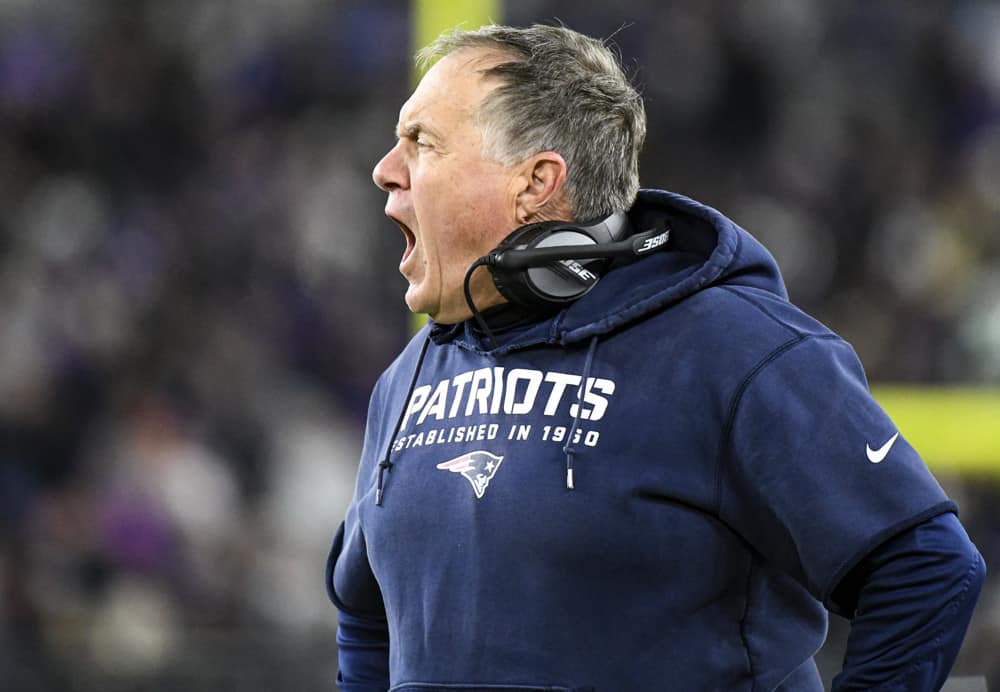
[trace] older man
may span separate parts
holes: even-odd
[[[869,395],[862,369],[849,345],[789,303],[774,260],[751,236],[714,210],[670,192],[638,189],[638,157],[646,131],[643,103],[604,44],[561,27],[491,27],[443,36],[422,55],[434,64],[400,112],[396,143],[374,169],[375,183],[389,194],[385,211],[407,239],[400,270],[409,283],[405,302],[432,319],[380,378],[372,397],[356,492],[328,559],[327,589],[339,610],[340,684],[343,690],[822,690],[812,657],[824,640],[828,608],[853,619],[847,655],[835,689],[931,690],[941,686],[961,644],[986,569],[948,500],[917,454]]]

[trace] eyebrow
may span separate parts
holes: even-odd
[[[393,133],[395,137],[403,138],[416,139],[422,133],[439,140],[441,139],[437,132],[418,121],[404,126],[400,124],[396,126]]]

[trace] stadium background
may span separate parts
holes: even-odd
[[[398,109],[410,91],[413,45],[464,15],[474,27],[483,15],[516,24],[551,20],[614,41],[646,99],[650,131],[641,169],[643,184],[681,191],[721,208],[766,242],[779,258],[793,299],[843,334],[857,348],[877,391],[962,506],[965,523],[993,569],[955,672],[986,675],[1000,689],[1000,279],[1000,4],[986,0],[837,0],[621,0],[593,5],[559,0],[411,4],[386,0],[102,1],[0,0],[0,690],[330,690],[335,673],[334,610],[326,601],[321,577],[328,541],[349,499],[369,389],[411,329],[396,268],[403,241],[382,215],[383,195],[370,182],[371,168],[391,142]],[[835,618],[820,663],[829,677],[842,650],[845,624]]]

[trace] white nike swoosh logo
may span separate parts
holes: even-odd
[[[876,450],[873,450],[870,446],[866,444],[866,452],[868,460],[873,464],[877,464],[884,460],[894,443],[898,437],[899,433],[897,431],[883,446]]]

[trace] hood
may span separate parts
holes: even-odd
[[[542,343],[567,344],[579,342],[619,329],[711,286],[736,285],[761,289],[787,300],[787,292],[774,258],[756,239],[718,211],[679,194],[660,190],[642,189],[628,215],[635,233],[669,226],[671,232],[669,249],[640,258],[616,260],[595,288],[563,311],[528,328],[498,335],[498,354]],[[470,320],[460,325],[431,325],[431,338],[438,343],[449,341],[463,347],[479,351],[490,350],[478,335]]]
[[[672,230],[668,251],[614,265],[600,280],[600,290],[592,290],[560,315],[558,331],[562,343],[571,343],[615,330],[711,286],[726,284],[758,288],[787,299],[787,292],[774,259],[761,243],[718,211],[679,194],[657,190],[642,190],[628,215],[636,232],[667,226]]]

